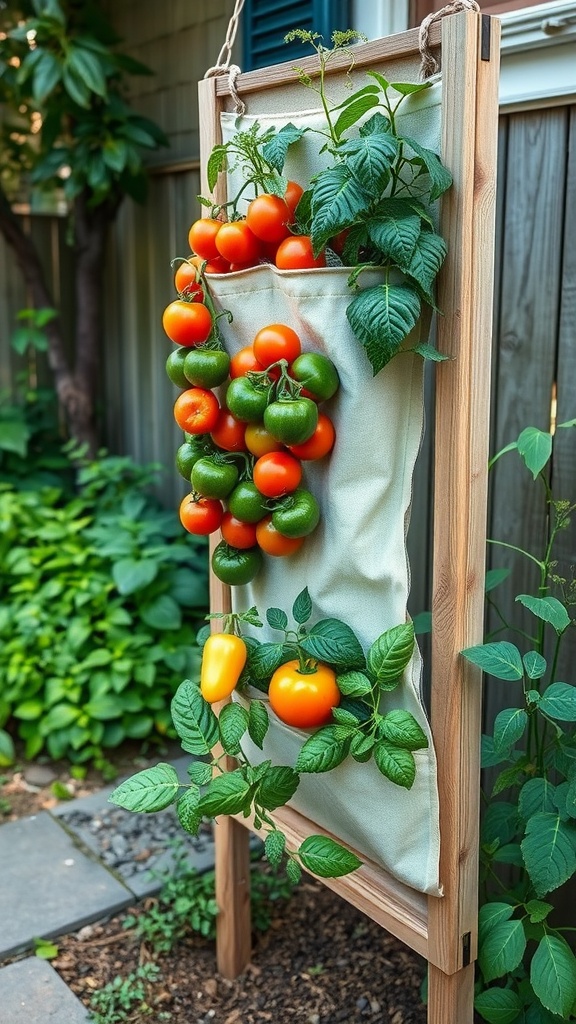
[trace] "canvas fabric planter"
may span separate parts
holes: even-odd
[[[296,554],[284,559],[264,555],[264,567],[251,585],[232,589],[233,610],[242,611],[255,604],[263,615],[267,607],[282,607],[288,614],[298,593],[307,585],[313,603],[314,620],[336,616],[351,626],[366,650],[383,631],[405,621],[410,579],[406,543],[412,492],[412,478],[423,429],[423,363],[421,357],[404,351],[374,377],[365,353],[349,327],[344,311],[351,299],[346,268],[282,271],[266,263],[252,269],[209,277],[209,287],[217,309],[231,311],[234,321],[218,320],[230,354],[252,343],[257,330],[271,323],[285,323],[298,333],[304,351],[323,352],[336,364],[341,385],[335,397],[321,406],[334,422],[337,440],[332,454],[316,462],[304,462],[303,484],[315,494],[321,508],[321,521]],[[415,752],[416,778],[410,791],[393,784],[372,763],[358,764],[350,758],[327,774],[302,775],[291,806],[414,889],[433,895],[442,895],[438,872],[440,838],[436,763],[430,728],[421,697],[421,657],[417,648],[398,688],[383,697],[382,711],[400,707],[412,713],[428,737],[429,748]],[[244,749],[254,763],[270,757],[274,763],[292,765],[309,733],[285,726],[270,712],[271,725],[262,752],[248,741]],[[437,86],[412,102],[414,122],[409,131],[425,146],[439,150],[439,95]],[[223,140],[257,120],[264,127],[270,124],[321,125],[321,113],[313,111],[302,114],[245,117],[223,114]],[[322,165],[315,156],[319,136],[304,137],[289,156],[285,174],[304,184]],[[426,339],[420,324],[403,344],[405,350]],[[382,279],[377,270],[363,273],[360,283],[364,288]],[[266,627],[254,632],[260,640],[279,640],[278,634]],[[239,189],[238,171],[229,180],[229,196]]]

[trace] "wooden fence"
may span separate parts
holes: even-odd
[[[576,109],[568,106],[503,115],[500,132],[497,248],[492,406],[492,452],[513,441],[527,424],[548,430],[555,419],[558,423],[576,416]],[[125,203],[111,239],[107,279],[103,298],[106,324],[102,365],[104,435],[110,450],[131,454],[138,462],[158,461],[164,466],[161,490],[166,503],[176,505],[187,488],[173,467],[173,455],[182,438],[172,419],[172,407],[176,392],[164,373],[164,363],[171,346],[161,330],[161,312],[173,296],[171,258],[188,255],[187,231],[198,212],[199,173],[194,165],[153,173],[146,208]],[[488,536],[541,554],[546,530],[546,507],[539,487],[512,453],[496,464],[492,474]],[[416,473],[409,547],[412,571],[411,612],[429,607],[430,565],[431,417],[428,413],[426,434]],[[15,312],[26,303],[12,257],[0,246],[0,387],[9,387],[22,363],[11,354],[8,341]],[[71,254],[65,243],[63,222],[33,217],[29,224],[41,242],[57,299],[60,295],[68,322],[73,308],[70,280]],[[490,565],[512,567],[511,576],[497,593],[504,599],[505,614],[517,616],[516,593],[536,593],[537,580],[530,562],[504,548],[490,546]],[[551,479],[556,495],[576,501],[576,433],[561,429],[556,437]],[[576,527],[564,531],[558,549],[558,573],[569,578],[576,565]],[[490,683],[487,689],[486,713],[490,720],[506,699],[502,684]],[[564,646],[560,678],[568,678],[576,657],[576,639]],[[429,371],[427,405],[433,397],[433,371]],[[497,628],[497,618],[489,615],[489,628]]]

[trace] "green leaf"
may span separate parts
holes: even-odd
[[[69,704],[62,703],[54,706],[42,718],[39,727],[40,735],[47,736],[51,733],[66,728],[78,719],[80,713],[80,709]]]
[[[426,82],[416,83],[390,83],[389,87],[405,96],[419,93],[430,88],[431,86],[431,82],[427,81]]]
[[[534,992],[542,1004],[551,1012],[559,1015],[564,1019],[568,1019],[576,1001],[576,958],[566,941],[557,935],[545,934],[541,939],[532,959],[530,969],[530,979]]]
[[[122,697],[111,693],[104,693],[95,696],[84,706],[83,711],[92,718],[101,721],[107,721],[121,718],[125,709],[125,703]]]
[[[297,771],[287,766],[271,766],[265,773],[260,781],[256,800],[259,805],[264,807],[268,810],[273,810],[286,804],[294,794],[299,784],[299,778]]]
[[[247,667],[249,675],[259,680],[268,680],[280,665],[285,661],[283,643],[265,643],[261,644],[249,653]]]
[[[516,843],[510,843],[504,845],[496,850],[493,855],[493,861],[498,863],[509,864],[519,867],[523,867],[523,859],[520,844]]]
[[[376,639],[368,651],[367,660],[368,669],[374,678],[378,686],[383,690],[390,690],[395,688],[401,675],[409,663],[413,653],[415,640],[413,622],[409,621],[387,630]]]
[[[508,759],[508,751],[496,751],[494,744],[493,737],[482,734],[481,741],[481,767],[485,768],[497,765]]]
[[[423,635],[431,633],[432,629],[432,613],[429,611],[423,611],[413,616],[412,620],[414,628],[415,635]],[[419,349],[422,346],[418,346]]]
[[[188,833],[197,836],[202,820],[202,815],[199,809],[200,795],[197,789],[188,789],[178,800],[176,806],[177,817],[182,828]]]
[[[249,783],[240,769],[214,777],[210,782],[199,802],[199,810],[202,815],[210,818],[223,814],[235,814],[243,810],[250,791]]]
[[[165,808],[174,802],[180,786],[177,773],[171,764],[160,763],[155,766],[144,770],[126,780],[115,789],[108,798],[110,802],[134,812],[155,812]]]
[[[52,53],[47,50],[43,50],[40,58],[35,64],[33,76],[32,89],[34,98],[38,103],[42,103],[46,99],[56,86],[62,77],[62,66],[59,60]]]
[[[511,708],[500,711],[496,717],[494,725],[494,747],[496,751],[502,751],[509,750],[523,735],[528,722],[528,716],[526,711],[521,708]]]
[[[559,682],[554,682],[543,693],[538,706],[542,712],[559,721],[576,722],[576,687],[570,684]]]
[[[329,725],[319,729],[305,741],[299,752],[295,766],[295,771],[303,773],[322,773],[332,770],[344,761],[348,754],[350,746],[350,735],[342,734],[342,727]]]
[[[576,827],[571,823],[564,823],[558,814],[539,812],[528,820],[525,837],[522,843],[522,851],[526,868],[538,897],[542,897],[562,884],[576,871]]]
[[[546,919],[546,918],[554,908],[552,904],[534,899],[529,901],[525,904],[525,908],[530,917],[531,923],[539,923]]]
[[[492,790],[492,796],[496,796],[501,792],[517,784],[520,780],[524,772],[527,762],[527,758],[522,758],[517,762],[502,771],[495,780]]]
[[[40,959],[49,960],[56,958],[58,956],[59,950],[58,946],[51,941],[41,938],[33,938],[34,948],[34,955]]]
[[[187,771],[192,782],[197,786],[202,786],[208,784],[212,777],[213,769],[211,764],[201,761],[194,761],[189,764]]]
[[[269,727],[269,719],[265,704],[261,701],[257,700],[251,700],[250,703],[248,721],[248,728],[249,736],[259,749],[263,749],[263,743]]]
[[[398,147],[398,140],[394,135],[386,133],[371,133],[348,141],[339,147],[339,152],[344,155],[347,167],[362,190],[375,198],[380,197],[390,179],[392,162],[397,155]],[[347,111],[340,116],[344,117]]]
[[[425,359],[435,362],[440,362],[447,361],[449,357],[441,353],[434,347],[426,343],[420,343],[414,347],[414,351]]]
[[[310,618],[313,610],[312,601],[307,587],[297,595],[292,608],[292,614],[295,621],[299,624],[305,624]]]
[[[359,671],[351,671],[337,675],[337,685],[342,694],[351,697],[361,697],[371,692],[372,688],[372,684],[366,675]]]
[[[82,78],[76,74],[72,68],[64,66],[62,74],[62,80],[65,89],[74,103],[83,108],[88,109],[90,105],[90,93]]]
[[[391,285],[386,283],[361,290],[346,308],[346,315],[353,332],[364,347],[375,374],[379,372],[397,352],[400,346],[418,321],[421,306],[419,297],[412,289],[405,285]]]
[[[430,195],[430,201],[433,202],[439,198],[452,184],[452,177],[450,173],[441,163],[438,157],[434,152],[423,147],[412,138],[404,137],[403,141],[407,144],[422,161],[430,177],[431,184]]]
[[[25,458],[27,453],[28,442],[32,432],[26,423],[8,419],[0,419],[0,451],[3,450],[13,452],[23,458]]]
[[[553,597],[546,597],[540,598],[529,595],[521,594],[516,597],[516,601],[520,602],[524,606],[540,619],[552,625],[559,636],[569,627],[571,620],[565,607],[560,601]]]
[[[408,750],[398,748],[383,740],[376,742],[373,756],[379,771],[392,782],[407,789],[411,788],[415,780],[416,768],[413,754]]]
[[[520,791],[518,803],[518,811],[522,818],[527,821],[539,812],[546,812],[553,813],[556,809],[555,798],[555,786],[546,778],[540,777],[527,780]]]
[[[207,754],[218,741],[219,737],[218,721],[210,706],[203,698],[199,689],[198,685],[186,679],[179,687],[171,703],[171,712],[174,726],[181,740],[182,747],[186,752],[194,754]]]
[[[310,631],[301,641],[301,646],[310,656],[337,668],[362,668],[365,664],[364,653],[359,641],[352,629],[346,623],[334,618],[328,618],[319,621],[311,627]]]
[[[481,946],[491,933],[494,927],[503,921],[508,921],[512,916],[514,912],[514,907],[507,903],[495,902],[489,902],[481,906],[479,910],[478,920],[479,924],[479,942]]]
[[[552,453],[552,437],[549,432],[544,432],[534,427],[527,427],[521,432],[516,443],[518,451],[529,470],[535,479],[547,463]]]
[[[377,97],[372,91],[372,87],[368,85],[369,92],[362,91],[361,94],[350,98],[345,107],[342,103],[343,108],[334,125],[334,130],[335,134],[338,139],[363,116],[370,110],[377,106],[379,101]]]
[[[45,709],[44,702],[39,699],[29,699],[16,706],[13,712],[14,717],[19,718],[25,721],[31,721],[37,719],[43,714]]]
[[[104,161],[110,168],[118,173],[123,171],[128,161],[129,155],[129,149],[125,141],[121,139],[107,139],[103,146],[102,153]]]
[[[67,55],[67,64],[79,77],[90,91],[104,98],[107,92],[105,76],[101,62],[93,52],[81,46],[71,44],[68,48]]]
[[[542,678],[546,671],[547,667],[546,659],[536,651],[529,651],[523,657],[523,661],[526,673],[528,678],[536,680]]]
[[[271,628],[283,631],[288,628],[288,618],[285,612],[278,608],[269,608],[266,612],[266,619]]]
[[[359,134],[362,136],[366,136],[374,134],[390,133],[391,123],[388,117],[384,116],[381,112],[377,111],[365,122],[359,127]]]
[[[156,560],[149,558],[139,560],[127,558],[114,563],[112,571],[113,578],[119,593],[125,596],[145,588],[151,582],[156,578],[159,568],[159,564]]]
[[[396,709],[387,713],[380,723],[379,728],[383,737],[398,747],[409,750],[419,750],[428,746],[428,740],[422,728],[410,712],[400,709]]]
[[[330,838],[316,835],[308,836],[298,849],[298,854],[305,868],[320,877],[339,877],[355,870],[360,867],[362,863],[357,856]]]
[[[312,190],[311,207],[312,218],[310,232],[314,253],[318,254],[331,237],[354,222],[360,214],[367,211],[371,201],[370,196],[364,193],[351,173],[344,165],[340,164],[321,172],[318,176]]]
[[[435,280],[444,262],[447,252],[447,245],[440,236],[430,231],[422,231],[417,238],[409,263],[401,266],[405,273],[418,283],[425,293],[431,294]]]
[[[293,858],[289,858],[286,864],[286,874],[292,885],[297,885],[301,878],[302,872],[298,863]]]
[[[511,569],[509,568],[497,568],[493,569],[489,569],[486,573],[485,582],[485,593],[489,593],[503,582],[510,575]]]
[[[226,166],[226,147],[223,145],[216,145],[213,149],[209,157],[207,165],[207,180],[210,191],[214,189],[220,173]]]
[[[369,237],[381,252],[383,257],[391,260],[403,269],[410,263],[421,230],[420,223],[420,218],[415,215],[409,215],[402,218],[396,218],[392,216],[379,216],[371,219],[368,226]]]
[[[13,741],[11,737],[4,729],[0,729],[0,767],[7,767],[14,763],[15,759],[15,750]]]
[[[511,972],[521,963],[526,947],[526,938],[521,920],[502,920],[493,926],[480,946],[478,960],[485,982],[501,977]]]
[[[476,646],[465,649],[461,653],[468,660],[479,667],[488,674],[504,680],[518,680],[523,678],[523,665],[520,653],[516,646],[506,641],[500,641]]]
[[[222,708],[218,717],[221,742],[224,749],[228,754],[235,755],[241,750],[240,742],[248,727],[249,715],[247,709],[236,703],[229,703]]]
[[[481,992],[474,998],[474,1007],[477,1013],[489,1024],[512,1024],[519,1019],[519,1015],[522,1009],[522,1003],[518,994],[514,990],[494,987]]]
[[[280,831],[276,829],[266,835],[264,842],[265,855],[272,867],[279,867],[283,857],[286,845],[286,836]]]
[[[496,841],[502,846],[510,842],[516,834],[518,829],[518,814],[516,805],[507,801],[491,801],[488,805],[483,816],[481,832],[481,841],[483,845],[490,845]]]
[[[288,149],[293,144],[298,141],[304,135],[307,130],[306,128],[298,128],[290,122],[281,128],[262,148],[262,154],[267,163],[270,165],[280,174],[282,173]]]
[[[153,600],[143,605],[140,610],[140,614],[143,621],[154,629],[163,630],[175,630],[180,629],[182,622],[182,615],[181,608],[174,599],[167,594],[162,594]]]

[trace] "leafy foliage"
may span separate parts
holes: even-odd
[[[481,838],[481,879],[483,890],[479,921],[479,979],[474,1007],[484,1021],[508,1024],[575,1020],[576,1010],[576,960],[571,943],[573,928],[562,925],[562,886],[576,875],[576,685],[557,679],[558,656],[563,639],[574,627],[575,583],[558,576],[553,547],[576,505],[553,497],[545,470],[553,450],[553,436],[531,426],[524,429],[516,440],[497,453],[492,462],[511,452],[516,452],[532,475],[542,484],[549,531],[542,558],[515,547],[539,568],[538,593],[517,595],[516,602],[534,616],[533,638],[507,617],[505,639],[492,640],[462,652],[466,658],[500,681],[512,695],[514,686],[520,688],[519,699],[496,715],[491,735],[483,737],[483,766],[501,765],[485,810]],[[488,601],[494,605],[493,591],[507,578],[509,570],[492,569],[487,582]],[[506,864],[505,875],[498,868]],[[573,421],[558,427],[574,426]]]

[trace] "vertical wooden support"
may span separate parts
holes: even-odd
[[[466,12],[443,21],[442,65],[451,72],[443,76],[443,162],[453,170],[454,183],[443,204],[442,225],[449,252],[438,302],[446,312],[438,324],[438,348],[451,358],[437,369],[434,522],[432,670],[432,725],[438,759],[438,780],[440,796],[440,875],[445,894],[441,900],[429,900],[429,946],[437,951],[446,973],[430,967],[429,1024],[473,1024],[473,962],[476,956],[481,709],[481,673],[459,656],[462,649],[482,641],[483,632],[493,255],[498,96],[499,23],[480,15]]]
[[[222,976],[231,979],[237,977],[248,964],[251,954],[250,871],[249,833],[244,827],[227,816],[216,819],[215,834],[215,864],[216,898],[219,910],[216,926],[217,934],[217,967]],[[203,195],[210,195],[206,174],[208,159],[214,146],[221,142],[220,115],[223,105],[216,92],[216,77],[199,82],[200,136],[201,188]],[[210,573],[210,607],[213,612],[229,612],[231,607],[231,590]],[[226,201],[225,183],[222,175],[213,193],[215,202]],[[234,769],[234,758],[226,757],[226,769]],[[217,620],[212,620],[212,627],[215,632],[221,627]],[[211,538],[210,554],[217,542]]]

